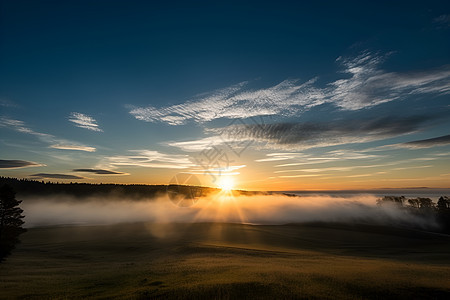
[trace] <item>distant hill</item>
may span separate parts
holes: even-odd
[[[62,194],[82,198],[92,196],[107,196],[124,197],[137,200],[158,197],[167,193],[168,185],[123,184],[109,184],[73,183],[58,183],[41,181],[26,179],[21,179],[6,177],[0,177],[0,186],[4,184],[9,184],[16,192],[18,197],[23,196],[40,196],[57,195]],[[208,187],[179,185],[176,190],[182,194],[188,195],[195,187],[196,196],[205,196],[212,193],[219,193],[220,189]],[[247,195],[268,194],[264,192],[258,192],[235,190],[233,194]],[[174,185],[170,185],[172,188]]]
[[[42,196],[58,194],[70,195],[75,197],[102,196],[109,196],[113,195],[118,197],[125,196],[129,199],[136,199],[136,200],[155,197],[162,194],[165,194],[167,190],[168,185],[155,185],[133,184],[126,185],[124,184],[102,184],[80,183],[57,183],[40,181],[25,179],[21,179],[4,177],[0,177],[0,185],[7,184],[13,187],[17,193],[18,197],[23,196]],[[206,187],[197,187],[201,190],[201,194],[213,191],[214,189]]]

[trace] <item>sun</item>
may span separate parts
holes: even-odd
[[[222,177],[219,179],[218,186],[219,188],[224,191],[231,191],[234,187],[234,179],[230,177]]]

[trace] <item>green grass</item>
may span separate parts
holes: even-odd
[[[108,299],[114,298],[125,299],[283,299],[450,299],[450,237],[409,230],[365,225],[317,224],[273,226],[258,226],[234,224],[178,224],[164,225],[139,223],[108,226],[33,228],[22,236],[22,242],[10,257],[0,265],[0,299],[74,299],[81,298]]]

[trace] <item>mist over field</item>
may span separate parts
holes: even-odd
[[[364,223],[387,225],[403,225],[429,229],[438,228],[435,218],[414,214],[406,209],[402,209],[394,205],[376,206],[377,197],[369,194],[341,197],[329,195],[314,195],[299,197],[290,197],[282,194],[274,195],[233,196],[221,194],[200,198],[192,207],[180,207],[171,202],[168,197],[162,197],[140,201],[109,197],[89,197],[81,199],[70,196],[36,197],[25,198],[22,205],[26,216],[26,227],[75,224],[80,225],[90,225],[135,222],[177,223],[218,222],[263,224],[273,225],[278,224],[312,222],[323,222]]]

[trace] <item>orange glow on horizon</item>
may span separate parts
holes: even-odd
[[[217,184],[220,189],[224,191],[231,191],[233,188],[234,190],[234,184],[235,186],[234,180],[232,177],[226,176],[221,176],[223,177],[219,178],[218,184]]]

